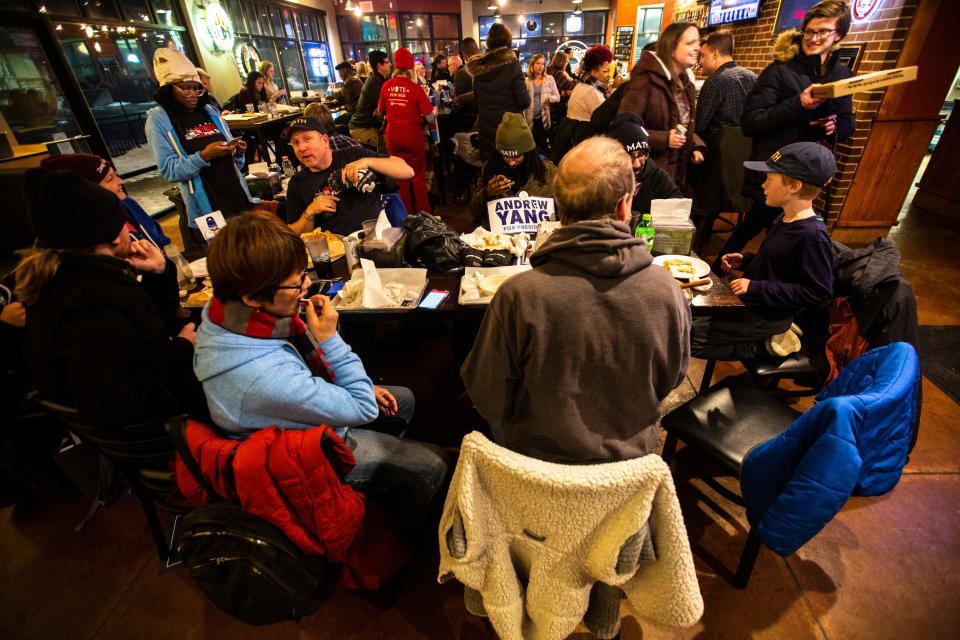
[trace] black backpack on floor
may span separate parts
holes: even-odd
[[[211,504],[188,514],[179,523],[174,548],[200,589],[222,609],[233,616],[253,625],[266,624],[292,619],[296,620],[315,611],[323,600],[335,589],[340,573],[340,565],[328,562],[324,557],[304,554],[277,528],[259,517],[247,513],[231,501]]]
[[[232,616],[253,625],[268,624],[292,619],[296,620],[315,611],[323,600],[333,592],[339,580],[342,565],[330,562],[322,556],[303,553],[281,530],[260,517],[247,513],[236,502],[212,502],[184,516],[179,522],[172,547],[176,558],[182,561],[201,590],[217,605]],[[169,421],[167,430],[188,470],[201,487],[215,500],[217,495],[204,476],[186,443],[185,424],[182,419]]]

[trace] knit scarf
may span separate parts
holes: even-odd
[[[329,382],[334,382],[334,375],[325,361],[323,351],[313,343],[307,332],[307,328],[300,316],[278,317],[259,309],[252,308],[239,301],[230,301],[224,302],[214,297],[208,306],[208,317],[211,322],[233,333],[259,339],[285,339],[291,343],[306,363],[314,376],[320,377]]]
[[[585,72],[581,75],[580,82],[592,86],[602,93],[605,99],[609,97],[609,89],[607,85],[601,81],[591,72]]]

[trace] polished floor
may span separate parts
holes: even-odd
[[[692,628],[677,632],[628,617],[623,620],[622,638],[632,640],[643,638],[920,639],[956,638],[960,623],[960,406],[925,378],[919,442],[898,486],[885,497],[852,498],[843,510],[818,536],[787,559],[762,549],[749,589],[737,591],[722,578],[715,565],[734,566],[746,535],[744,512],[689,478],[680,466],[675,472],[687,527],[695,552],[699,581],[706,605],[703,619]],[[73,530],[88,506],[81,497],[66,497],[54,503],[0,509],[0,638],[154,638],[443,639],[493,638],[483,621],[465,613],[460,586],[436,583],[436,558],[427,539],[419,559],[404,580],[398,601],[388,608],[362,593],[338,593],[303,621],[251,628],[228,617],[205,599],[183,570],[162,574],[138,505],[126,496],[103,509],[80,534]],[[903,253],[903,269],[918,297],[921,324],[960,325],[960,252],[960,224],[911,208],[891,235]],[[446,377],[411,382],[418,394],[453,392],[457,386]],[[461,424],[420,426],[452,443],[472,425],[466,416]],[[690,373],[691,382],[698,385],[703,364],[695,362]],[[432,354],[420,366],[444,361],[446,355]],[[736,372],[730,366],[717,374]]]

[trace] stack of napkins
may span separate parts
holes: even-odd
[[[656,199],[651,201],[651,214],[654,227],[662,227],[680,224],[684,224],[689,221],[692,208],[692,199],[681,199]]]

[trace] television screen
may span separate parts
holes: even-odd
[[[711,0],[709,12],[708,23],[711,26],[727,23],[756,19],[758,15],[761,0]]]

